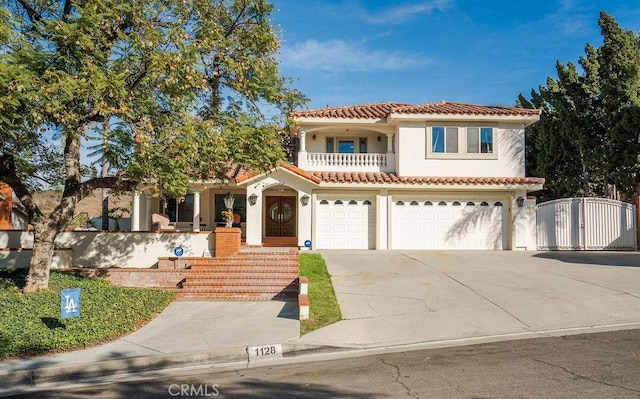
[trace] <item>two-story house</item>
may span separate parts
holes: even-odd
[[[230,192],[235,198],[234,210],[239,216],[246,245],[288,245],[318,249],[340,248],[351,249],[535,249],[535,200],[527,198],[527,193],[541,189],[545,179],[525,176],[525,128],[539,120],[540,110],[471,105],[441,101],[418,105],[384,103],[305,110],[292,113],[298,145],[296,164],[283,164],[266,173],[254,174],[235,169],[228,182],[202,182],[194,185],[185,202],[162,204],[153,198],[143,185],[134,195],[132,230],[149,230],[151,225],[150,214],[168,208],[176,227],[197,231],[211,228],[220,223],[225,195]]]

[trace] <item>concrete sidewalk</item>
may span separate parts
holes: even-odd
[[[300,337],[296,303],[279,302],[210,302],[176,301],[145,327],[112,343],[89,349],[55,355],[0,362],[0,395],[12,389],[75,379],[98,378],[109,375],[205,365],[216,367],[230,363],[244,368],[250,363],[247,346],[282,344],[284,356],[314,358],[310,354],[319,352],[345,356],[351,354],[442,346],[532,337],[640,327],[640,253],[584,252],[557,252],[553,253],[470,251],[380,251],[322,250],[321,254],[327,262],[344,320]]]
[[[152,370],[161,368],[184,367],[206,363],[215,364],[247,360],[246,346],[270,345],[288,341],[299,336],[298,308],[295,302],[270,301],[266,302],[221,302],[178,300],[172,303],[157,317],[138,331],[107,344],[87,349],[53,355],[11,360],[0,362],[0,397],[3,390],[22,385],[33,385],[73,378],[88,378],[101,375]]]

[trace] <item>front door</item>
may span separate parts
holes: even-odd
[[[266,196],[266,218],[265,235],[268,237],[295,237],[296,233],[296,207],[296,197],[292,196]]]

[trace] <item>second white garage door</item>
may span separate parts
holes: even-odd
[[[392,249],[467,249],[500,250],[506,248],[506,236],[505,232],[506,208],[501,200],[400,200],[392,202]]]
[[[375,244],[374,206],[370,200],[366,199],[342,198],[327,198],[325,199],[318,199],[316,209],[316,224],[317,228],[315,248],[322,249],[373,249]]]

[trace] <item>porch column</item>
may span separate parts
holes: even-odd
[[[306,131],[302,130],[300,132],[300,145],[299,152],[306,152]]]
[[[393,138],[394,134],[392,133],[388,133],[386,134],[387,138],[387,154],[392,154],[393,152]]]
[[[153,197],[151,193],[145,193],[146,202],[145,219],[145,230],[150,230],[151,228],[151,223],[152,203],[152,199]]]
[[[192,231],[197,232],[201,231],[200,230],[200,191],[193,191],[194,198],[193,219],[192,218],[193,224]]]
[[[140,231],[140,193],[138,190],[134,190],[131,217],[131,231]]]
[[[246,225],[246,244],[252,246],[262,246],[262,223],[263,219],[262,215],[263,203],[263,195],[261,186],[258,183],[247,187],[246,196],[247,194],[246,217],[247,218]],[[252,206],[253,199],[255,199],[255,202]]]

